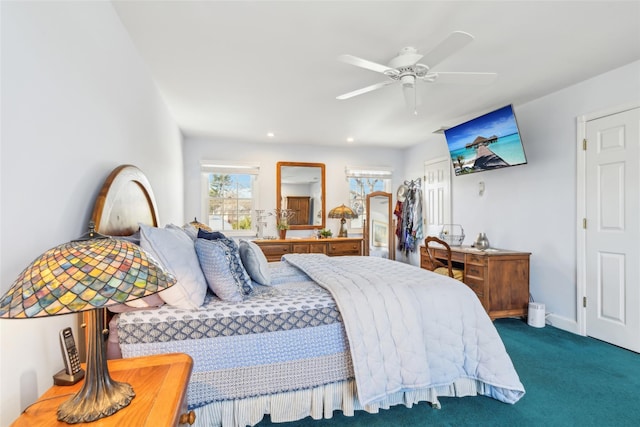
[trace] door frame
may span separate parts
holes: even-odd
[[[587,122],[604,117],[621,113],[636,108],[640,108],[640,103],[636,102],[632,102],[586,114],[577,117],[577,139],[576,143],[577,159],[577,172],[576,181],[577,185],[576,194],[577,198],[576,211],[577,215],[576,222],[576,237],[577,241],[576,248],[576,312],[578,332],[581,335],[586,336],[587,332],[586,317],[586,307],[583,306],[583,299],[586,295],[586,230],[583,226],[583,221],[586,217],[586,152],[583,148],[583,142],[586,137],[586,132]]]

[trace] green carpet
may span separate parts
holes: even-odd
[[[579,336],[552,327],[534,328],[517,319],[501,319],[494,322],[510,355],[526,391],[525,396],[513,406],[482,396],[459,398],[441,398],[442,410],[433,409],[428,403],[421,403],[410,409],[400,405],[373,415],[359,410],[354,417],[345,417],[338,411],[334,412],[334,418],[327,420],[313,420],[309,418],[295,422],[273,424],[267,416],[258,426],[298,427],[303,426],[359,426],[364,427],[387,426],[634,426],[640,425],[640,355],[593,339]]]

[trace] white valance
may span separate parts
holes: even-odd
[[[237,174],[258,175],[260,171],[260,165],[256,163],[237,162],[202,160],[201,163],[201,172],[207,173],[228,174]]]
[[[347,166],[345,169],[345,173],[348,178],[374,178],[391,179],[393,175],[393,169],[389,167],[375,167],[369,166],[365,167]]]

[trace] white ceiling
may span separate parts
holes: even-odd
[[[270,141],[282,143],[404,147],[420,143],[441,127],[449,127],[506,104],[518,105],[599,74],[640,59],[640,1],[610,1],[446,1],[280,1],[160,1],[112,2],[185,136],[234,141]],[[403,47],[414,46],[423,54],[456,29],[474,35],[475,41],[434,67],[433,71],[498,72],[498,80],[487,86],[418,83],[422,102],[415,116],[405,105],[401,88],[396,84],[346,100],[335,100],[338,95],[385,80],[383,75],[338,61],[337,56],[346,53],[385,65]],[[271,140],[266,136],[269,131],[276,135]]]

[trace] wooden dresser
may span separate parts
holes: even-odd
[[[317,239],[313,238],[303,239],[297,239],[287,239],[253,240],[262,250],[269,262],[280,261],[283,255],[291,253],[321,253],[330,256],[339,256],[352,255],[361,256],[363,253],[363,238],[337,238]]]
[[[72,424],[75,426],[108,427],[124,427],[128,426],[149,427],[189,426],[195,421],[194,412],[187,412],[187,387],[190,377],[193,363],[190,356],[180,353],[167,354],[114,360],[108,360],[109,373],[113,380],[130,383],[136,395],[129,405],[110,416],[88,423]],[[57,409],[60,404],[70,398],[70,394],[76,393],[84,382],[83,381],[71,386],[53,386],[23,413],[10,427],[21,427],[70,426],[71,424],[57,421]]]
[[[464,268],[464,281],[477,295],[491,319],[507,317],[527,316],[529,297],[529,265],[530,253],[498,249],[490,249],[483,251],[468,246],[452,247],[452,261],[455,266]],[[428,264],[428,258],[425,247],[421,246],[421,268]],[[446,250],[435,248],[435,258],[444,259],[446,264]]]

